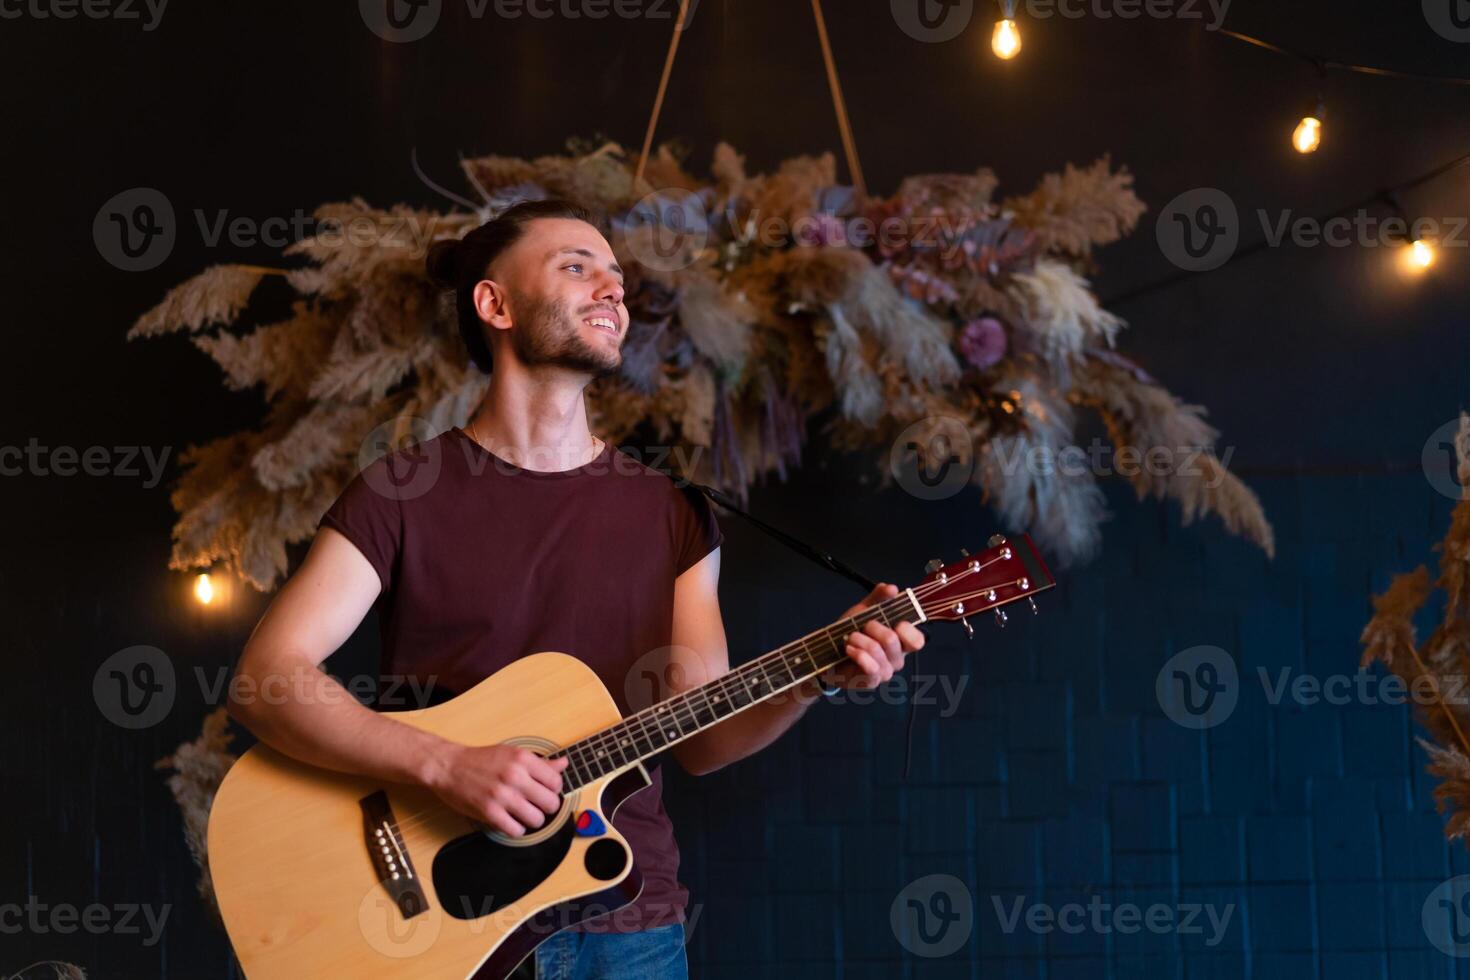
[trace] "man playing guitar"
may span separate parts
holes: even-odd
[[[625,678],[640,658],[667,655],[668,697],[724,675],[730,668],[717,591],[722,534],[705,498],[604,443],[589,431],[583,393],[590,381],[619,370],[628,324],[622,273],[606,240],[583,211],[562,201],[520,203],[458,241],[437,243],[428,256],[431,275],[454,292],[460,330],[475,363],[491,375],[487,394],[468,425],[379,459],[356,477],[327,512],[305,560],[271,604],[250,638],[237,671],[264,692],[274,677],[307,678],[289,697],[233,702],[230,712],[273,749],[310,765],[428,790],[465,817],[512,838],[535,833],[559,807],[566,757],[550,760],[524,746],[460,744],[362,706],[317,666],[342,645],[374,605],[379,611],[384,674],[428,677],[451,693],[462,692],[530,651],[560,650],[591,666],[627,713]],[[686,978],[683,925],[687,894],[677,879],[678,855],[655,768],[652,785],[627,799],[612,822],[632,844],[644,891],[628,908],[558,932],[536,950],[535,965],[543,978]],[[822,689],[808,680],[794,696],[765,701],[676,745],[671,754],[690,774],[708,773],[766,747],[796,722]],[[846,637],[846,661],[827,678],[835,686],[870,687],[886,682],[925,638],[910,621],[890,627],[875,620]],[[843,614],[843,618],[898,594],[886,583]]]

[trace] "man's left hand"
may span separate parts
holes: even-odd
[[[891,627],[876,619],[866,623],[860,631],[849,632],[845,638],[845,652],[849,660],[822,675],[822,682],[827,685],[856,689],[874,688],[890,680],[903,666],[906,654],[921,649],[927,637],[912,623],[904,619]],[[890,583],[879,583],[870,594],[841,614],[844,620],[899,594],[898,586]]]

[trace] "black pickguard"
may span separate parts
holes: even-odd
[[[493,913],[527,894],[550,875],[565,859],[574,836],[573,822],[569,820],[554,835],[533,846],[507,846],[478,831],[451,841],[438,851],[432,864],[432,881],[440,903],[447,914],[462,920],[475,919]]]
[[[594,909],[615,910],[633,902],[642,891],[643,880],[635,862],[622,881],[598,893],[545,910],[513,931],[491,955],[475,974],[473,980],[505,980],[509,977],[534,977],[534,960],[531,955],[539,944],[562,928],[592,917]],[[602,810],[610,818],[626,798],[651,784],[643,767],[636,767],[615,778],[603,791]],[[458,899],[440,888],[438,873],[444,855],[466,838],[459,838],[442,848],[434,861],[434,879],[440,902],[451,915],[461,916],[450,905],[456,901],[464,909],[464,892]],[[559,833],[535,848],[509,848],[499,845],[480,834],[473,835],[502,851],[531,850],[553,846],[563,836]],[[511,882],[510,887],[523,888],[518,894],[523,895],[545,878],[544,874],[532,880]],[[478,886],[469,893],[472,909],[476,906],[488,889]],[[559,853],[563,858],[570,845],[571,821],[564,830],[568,836]],[[507,898],[492,907],[497,908],[515,899]]]

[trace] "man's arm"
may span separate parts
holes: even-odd
[[[263,742],[292,757],[317,766],[386,781],[427,787],[458,811],[513,836],[544,823],[545,815],[559,809],[560,773],[567,760],[552,763],[525,750],[508,746],[469,747],[430,734],[363,706],[340,684],[317,666],[346,641],[370,609],[382,586],[375,570],[358,548],[333,528],[321,529],[302,565],[275,597],[248,641],[237,669],[240,690],[260,693],[230,698],[229,713]]]
[[[672,641],[669,695],[677,695],[729,672],[728,650],[718,599],[719,547],[676,579]],[[673,755],[686,770],[699,776],[751,755],[770,744],[793,725],[820,694],[819,683],[810,679],[791,691],[750,708],[672,748]],[[903,665],[905,654],[922,648],[926,637],[911,623],[904,621],[892,628],[874,620],[847,637],[846,652],[850,659],[829,678],[840,686],[856,688],[875,687],[889,680]],[[897,594],[897,587],[885,582],[839,617],[845,618]]]

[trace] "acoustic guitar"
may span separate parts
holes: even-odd
[[[521,658],[457,697],[434,707],[394,714],[395,719],[466,745],[517,744],[552,758],[568,757],[561,809],[536,831],[514,838],[469,820],[425,789],[379,782],[309,766],[260,744],[245,753],[228,772],[214,800],[208,827],[208,861],[221,913],[240,966],[249,980],[313,977],[375,978],[419,977],[506,980],[549,935],[588,916],[622,907],[638,896],[642,882],[629,844],[610,821],[619,804],[650,782],[643,763],[663,750],[845,661],[844,637],[869,621],[960,621],[973,636],[968,617],[1016,603],[1056,584],[1028,536],[1009,541],[996,536],[986,551],[944,566],[930,561],[927,578],[893,597],[745,663],[727,674],[624,718],[592,669],[564,653],[542,652]]]

